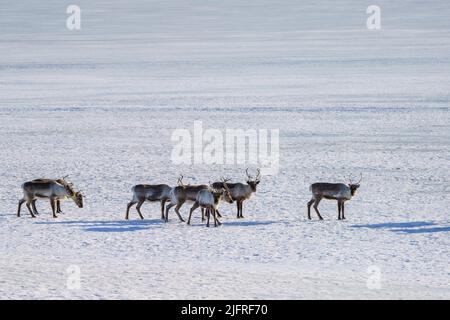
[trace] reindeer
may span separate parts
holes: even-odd
[[[183,174],[178,179],[178,186],[171,189],[170,196],[170,204],[166,208],[165,221],[168,222],[168,214],[171,207],[175,206],[175,211],[180,221],[185,222],[181,215],[179,211],[182,205],[187,201],[191,202],[195,202],[197,195],[201,190],[208,189],[208,185],[191,185],[187,184],[187,185],[183,183]],[[204,210],[202,207],[202,221],[204,221]]]
[[[68,175],[67,175],[62,178],[53,180],[54,179],[45,179],[43,178],[32,180],[34,182],[43,182],[54,181],[62,185],[68,185],[73,186],[73,184],[69,182],[66,181]],[[62,213],[61,206],[61,202],[58,198],[58,200],[56,200],[56,213]],[[37,199],[36,199],[32,201],[31,205],[35,214],[38,215],[39,213],[37,210],[35,203],[36,203]]]
[[[207,220],[207,227],[209,227],[210,217],[212,213],[214,220],[214,226],[221,225],[221,223],[218,219],[216,215],[218,206],[222,200],[230,203],[234,202],[231,197],[230,190],[227,185],[225,178],[222,182],[224,187],[217,189],[213,188],[211,184],[209,188],[200,190],[197,195],[196,200],[193,206],[191,207],[189,217],[187,224],[190,225],[191,218],[193,211],[200,207],[206,210]],[[202,214],[202,222],[203,220],[203,212]]]
[[[26,205],[33,219],[34,217],[35,219],[37,211],[34,203],[38,199],[46,198],[50,200],[53,216],[55,218],[57,218],[56,212],[57,206],[57,202],[66,199],[72,199],[79,208],[83,208],[83,196],[80,191],[76,192],[73,188],[73,185],[65,182],[61,184],[58,180],[46,179],[38,179],[33,181],[25,182],[22,186],[24,196],[19,202],[17,214],[19,218],[22,204],[26,202]]]
[[[227,183],[233,201],[236,201],[237,207],[237,218],[244,218],[242,212],[243,206],[243,202],[251,197],[251,196],[256,190],[257,185],[260,183],[260,171],[258,168],[256,173],[256,177],[254,178],[250,175],[247,167],[246,172],[247,179],[246,184],[240,183]],[[212,184],[212,187],[216,189],[220,189],[224,187],[224,182],[216,182]],[[220,215],[219,211],[217,214]]]
[[[362,173],[360,179],[357,183],[353,183],[349,176],[349,183],[348,185],[341,183],[315,183],[310,186],[310,190],[312,193],[312,199],[307,203],[308,211],[308,219],[311,219],[310,209],[312,204],[314,203],[314,208],[320,220],[324,220],[323,219],[319,212],[318,207],[319,203],[323,198],[333,200],[337,200],[338,206],[338,220],[342,220],[345,219],[344,210],[345,212],[345,202],[351,199],[355,195],[357,190],[360,186],[360,182],[362,181]]]
[[[139,184],[132,187],[132,192],[133,196],[131,202],[128,203],[126,213],[125,219],[128,220],[130,208],[137,203],[136,209],[141,219],[144,219],[140,209],[145,201],[154,202],[159,201],[161,206],[161,219],[165,220],[164,219],[164,214],[165,204],[170,198],[170,192],[172,188],[165,184],[151,185],[143,184]]]

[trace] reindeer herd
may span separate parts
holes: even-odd
[[[145,202],[159,202],[161,210],[161,219],[167,223],[170,209],[173,208],[180,221],[185,222],[180,212],[181,207],[186,203],[192,203],[187,224],[190,225],[193,212],[200,207],[202,222],[207,220],[206,226],[210,227],[210,219],[212,215],[215,227],[222,224],[218,218],[222,217],[218,209],[220,202],[236,203],[237,213],[237,219],[243,218],[243,202],[251,198],[252,194],[256,192],[261,176],[259,168],[253,177],[246,168],[246,183],[231,183],[229,179],[223,178],[219,181],[207,184],[196,185],[184,184],[182,175],[178,179],[178,185],[174,187],[164,184],[158,184],[154,185],[144,184],[135,185],[132,189],[132,200],[127,204],[125,219],[129,219],[130,209],[136,204],[136,210],[140,218],[145,219],[140,209]],[[39,214],[35,204],[38,199],[49,199],[52,210],[53,217],[57,219],[57,213],[61,213],[61,201],[72,199],[79,208],[83,208],[83,196],[81,191],[76,191],[73,184],[67,181],[66,177],[59,179],[38,179],[26,182],[22,185],[23,197],[19,202],[17,216],[20,217],[21,207],[25,202],[30,214],[34,218]],[[336,200],[338,205],[338,220],[344,220],[345,202],[351,199],[356,193],[362,179],[362,173],[359,181],[355,183],[349,178],[349,184],[337,183],[314,183],[309,187],[313,198],[307,203],[308,219],[311,219],[311,207],[312,205],[319,219],[323,219],[317,207],[322,199]]]

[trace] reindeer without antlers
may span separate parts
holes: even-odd
[[[35,218],[38,213],[35,204],[36,200],[46,198],[50,200],[53,216],[55,218],[57,218],[56,213],[61,211],[58,210],[60,200],[72,199],[79,208],[83,208],[83,196],[80,191],[76,192],[73,187],[73,184],[65,182],[65,178],[56,180],[48,179],[37,179],[32,181],[26,182],[22,185],[23,193],[23,197],[19,202],[17,216],[20,217],[21,207],[25,202],[31,216]]]
[[[320,202],[323,198],[331,200],[337,200],[338,206],[338,220],[342,220],[345,219],[345,202],[351,199],[355,195],[357,190],[360,186],[360,182],[362,181],[362,173],[360,179],[357,183],[353,183],[349,176],[349,184],[337,183],[315,183],[310,186],[310,189],[312,193],[312,199],[307,203],[308,211],[308,219],[311,219],[310,209],[312,204],[320,220],[324,220],[323,219],[318,210],[318,206]]]
[[[200,190],[197,194],[196,200],[194,204],[190,210],[189,218],[187,224],[190,225],[191,218],[193,211],[199,207],[206,210],[207,220],[207,227],[211,226],[210,225],[210,216],[213,215],[214,221],[214,226],[216,227],[221,224],[216,215],[218,206],[222,200],[230,203],[234,202],[231,197],[230,191],[227,185],[227,180],[222,179],[223,187],[219,189],[217,189],[210,185],[210,188]],[[202,213],[202,222],[203,220],[203,211]]]
[[[257,169],[256,173],[256,177],[254,178],[250,175],[247,168],[245,172],[247,179],[246,184],[240,183],[227,183],[228,188],[229,188],[232,200],[236,201],[237,209],[237,218],[244,218],[243,213],[242,215],[243,209],[243,202],[251,197],[254,192],[256,192],[257,185],[260,183],[260,169]],[[217,189],[223,188],[224,184],[223,182],[216,182],[211,185]]]
[[[133,205],[137,204],[136,209],[141,219],[144,219],[140,209],[145,201],[154,202],[160,202],[161,208],[161,219],[165,220],[164,219],[164,214],[165,204],[170,198],[170,192],[172,188],[165,184],[152,185],[144,184],[139,184],[132,187],[132,192],[133,196],[131,202],[128,203],[126,212],[125,219],[129,220],[129,213],[130,209]]]

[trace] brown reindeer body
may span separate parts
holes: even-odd
[[[184,185],[179,181],[180,185],[175,187],[171,191],[170,200],[170,204],[166,207],[165,221],[168,222],[168,216],[170,208],[175,207],[174,211],[175,211],[180,221],[185,222],[181,215],[179,210],[185,202],[195,202],[197,198],[198,193],[202,190],[208,189],[208,185]],[[204,212],[202,208],[202,219],[204,219]]]
[[[318,209],[318,205],[322,199],[336,200],[338,204],[338,220],[345,220],[345,202],[350,200],[355,195],[357,190],[360,186],[359,182],[360,183],[362,179],[362,175],[358,183],[354,183],[350,180],[350,184],[336,183],[315,183],[310,186],[310,191],[312,192],[312,196],[311,200],[307,203],[308,213],[308,219],[311,219],[311,209],[312,204],[320,220],[324,220],[323,219]]]
[[[36,216],[37,212],[35,205],[36,200],[41,199],[49,199],[51,205],[54,218],[57,218],[57,203],[62,200],[71,199],[76,203],[79,208],[83,208],[83,197],[81,193],[74,190],[72,184],[68,183],[63,179],[51,180],[53,179],[37,179],[32,181],[26,182],[22,185],[23,193],[23,197],[19,202],[17,216],[20,216],[21,207],[24,202],[29,210],[30,214],[33,218]]]
[[[137,204],[136,209],[141,219],[144,219],[140,209],[144,202],[160,202],[161,208],[161,218],[164,219],[164,211],[165,203],[169,200],[170,196],[171,187],[165,184],[150,185],[148,184],[141,184],[135,185],[132,189],[133,199],[128,203],[127,208],[125,219],[129,219],[129,213],[130,209],[133,205]]]
[[[58,179],[52,180],[54,179],[48,179],[42,178],[33,180],[33,182],[45,182],[54,181],[60,184],[65,185],[69,183],[64,178]],[[62,213],[61,206],[61,200],[57,199],[56,202],[56,213]],[[37,211],[35,203],[36,203],[37,199],[36,199],[32,201],[32,207],[35,214],[39,214],[39,212]]]

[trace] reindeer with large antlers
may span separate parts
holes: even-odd
[[[233,201],[236,201],[237,209],[237,218],[244,218],[242,213],[243,209],[243,202],[251,197],[254,192],[256,192],[257,185],[260,183],[260,171],[261,170],[257,169],[255,178],[249,174],[248,167],[245,172],[247,179],[246,184],[240,183],[226,183],[230,191],[231,197]],[[224,187],[224,181],[220,182],[216,182],[212,184],[213,188],[219,189]],[[218,215],[221,214],[217,211]]]
[[[331,200],[337,200],[338,206],[338,220],[345,219],[344,210],[345,212],[345,202],[351,199],[355,195],[357,190],[360,186],[360,182],[362,181],[362,173],[360,176],[360,180],[356,183],[353,182],[349,176],[349,184],[337,183],[315,183],[310,186],[310,190],[312,193],[312,199],[307,203],[308,211],[308,219],[311,219],[311,215],[310,210],[312,204],[320,220],[324,220],[323,219],[319,212],[318,207],[319,203],[323,198]]]

